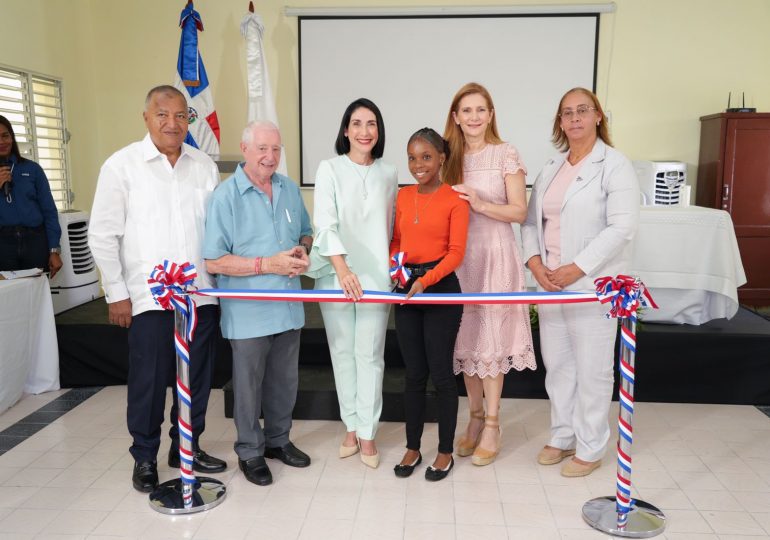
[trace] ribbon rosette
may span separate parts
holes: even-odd
[[[596,292],[598,298],[601,303],[611,303],[610,311],[606,314],[607,318],[635,318],[639,307],[651,307],[657,309],[656,305],[645,285],[637,278],[619,274],[616,278],[605,276],[595,280]]]
[[[397,281],[402,288],[405,287],[411,276],[410,270],[403,265],[406,257],[406,252],[398,252],[390,258],[393,265],[390,269],[390,275],[391,279]]]
[[[197,274],[194,264],[187,262],[180,265],[164,259],[163,264],[157,266],[151,271],[148,282],[154,302],[166,310],[178,310],[184,314],[187,322],[186,335],[188,341],[192,341],[197,323],[197,314],[195,301],[189,292],[194,289],[193,285]]]

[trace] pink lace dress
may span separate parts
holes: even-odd
[[[493,377],[511,370],[536,369],[528,309],[528,305],[465,305],[454,353],[454,372],[483,377]],[[513,292],[525,290],[525,281],[523,267],[514,233],[511,224],[496,220],[471,211],[465,257],[456,271],[463,292]],[[463,182],[476,191],[483,200],[498,204],[507,204],[504,176],[521,170],[526,172],[516,149],[511,145],[505,143],[498,145],[489,145],[480,152],[465,156]]]

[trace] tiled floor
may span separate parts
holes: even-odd
[[[423,467],[409,480],[395,478],[391,468],[400,458],[404,441],[403,424],[383,423],[377,438],[383,461],[378,470],[367,470],[356,456],[342,461],[335,455],[344,430],[339,422],[296,421],[292,439],[314,459],[310,468],[297,470],[269,461],[276,482],[265,489],[244,481],[232,449],[235,433],[232,421],[223,417],[222,391],[213,391],[203,448],[229,461],[229,471],[216,476],[228,485],[227,499],[212,511],[188,516],[166,516],[149,509],[147,496],[133,491],[130,481],[132,462],[127,450],[129,441],[124,422],[125,387],[108,387],[0,457],[0,539],[79,539],[116,538],[171,539],[388,538],[585,539],[604,537],[584,524],[580,514],[583,503],[592,497],[614,494],[614,459],[608,455],[603,466],[588,478],[568,479],[559,476],[559,466],[541,467],[533,459],[545,441],[548,427],[548,402],[540,400],[505,400],[502,410],[504,450],[493,466],[479,468],[460,458],[448,479],[432,485],[422,478]],[[670,519],[666,532],[657,538],[702,540],[707,539],[770,538],[770,419],[753,407],[739,406],[639,403],[635,420],[634,479],[637,496],[662,508]],[[28,397],[0,416],[0,432],[55,398],[59,393]],[[424,439],[425,460],[430,463],[437,440],[435,425],[428,425]],[[164,463],[160,468],[161,482],[175,475]],[[461,419],[468,417],[465,401],[461,401]],[[165,457],[169,441],[165,439],[160,455]]]

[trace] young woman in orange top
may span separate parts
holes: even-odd
[[[446,141],[431,128],[423,128],[411,136],[407,147],[409,170],[419,184],[402,188],[397,197],[394,231],[390,247],[391,256],[404,251],[405,266],[411,271],[410,281],[395,290],[406,294],[408,298],[420,293],[456,293],[461,291],[454,269],[462,262],[465,251],[470,208],[450,186],[441,182],[440,171],[449,151]],[[395,307],[395,321],[399,344],[406,368],[405,385],[405,405],[407,450],[401,462],[393,468],[397,477],[408,477],[421,462],[420,444],[424,425],[426,384],[429,375],[437,391],[439,415],[439,437],[438,456],[425,473],[426,480],[435,481],[445,478],[453,466],[453,439],[457,423],[458,393],[453,368],[453,350],[463,311],[462,305],[419,305],[406,303]]]

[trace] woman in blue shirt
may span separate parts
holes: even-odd
[[[42,168],[36,163],[21,156],[11,123],[4,116],[0,116],[0,270],[15,270],[31,268],[42,268],[50,271],[52,279],[62,266],[60,255],[60,244],[61,230],[58,219],[58,212],[52,196],[47,178]]]

